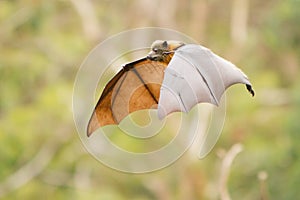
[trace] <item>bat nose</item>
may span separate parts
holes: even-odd
[[[147,58],[151,60],[155,60],[158,56],[155,52],[150,52],[147,56]]]

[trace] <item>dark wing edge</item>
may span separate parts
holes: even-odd
[[[112,124],[117,124],[117,122],[115,120],[111,122],[107,123],[103,124],[105,125],[101,125],[100,126],[96,111],[98,107],[99,109],[100,104],[107,96],[111,95],[111,92],[120,78],[125,74],[125,72],[129,70],[134,67],[134,65],[138,64],[138,63],[146,61],[148,59],[145,57],[124,65],[122,69],[107,83],[96,105],[90,118],[88,123],[86,133],[87,131],[87,136],[89,136],[97,129],[102,126]],[[111,99],[111,96],[108,98]],[[111,115],[112,117],[114,116],[112,115]],[[110,111],[111,113],[111,108]]]
[[[99,124],[96,110],[99,108],[100,104],[103,100],[104,99],[109,95],[111,95],[110,93],[119,79],[125,72],[122,68],[117,74],[117,75],[112,78],[105,87],[102,94],[101,95],[97,103],[89,120],[87,128],[87,136],[90,136],[99,126]],[[113,124],[115,123],[110,123]]]
[[[249,84],[245,84],[246,86],[246,88],[252,96],[253,98],[255,95],[255,93],[252,87],[253,86]]]

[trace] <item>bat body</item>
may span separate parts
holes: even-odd
[[[248,91],[254,95],[251,84],[245,74],[233,64],[226,60],[218,56],[208,49],[200,45],[186,44],[176,41],[158,41],[153,42],[150,52],[148,56],[124,65],[122,69],[112,78],[106,86],[93,112],[87,128],[87,135],[90,136],[97,128],[111,124],[119,124],[126,116],[135,111],[145,109],[158,108],[158,117],[161,119],[173,112],[178,111],[188,112],[195,104],[202,102],[208,102],[217,105],[222,95],[228,87],[236,83],[241,83],[245,84]]]

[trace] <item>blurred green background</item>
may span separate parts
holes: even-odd
[[[158,199],[216,199],[225,198],[220,192],[220,184],[222,165],[226,152],[235,144],[243,144],[243,150],[233,161],[226,186],[232,199],[297,199],[300,195],[300,147],[300,91],[299,67],[300,57],[300,0],[294,0],[199,0],[177,1],[139,0],[131,1],[119,0],[115,1],[77,0],[0,0],[0,199],[110,199],[114,200],[131,199],[137,200]],[[107,168],[94,159],[84,148],[77,134],[72,116],[72,90],[77,70],[88,53],[99,43],[112,35],[128,29],[152,26],[175,29],[190,36],[205,46],[236,64],[249,76],[256,92],[255,98],[251,98],[244,90],[243,86],[234,86],[227,91],[227,117],[221,137],[212,152],[203,160],[197,160],[196,156],[188,153],[171,166],[156,172],[138,175],[126,174]]]

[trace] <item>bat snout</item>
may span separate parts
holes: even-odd
[[[159,60],[160,57],[161,56],[156,53],[152,51],[151,51],[147,56],[148,59],[153,60]]]

